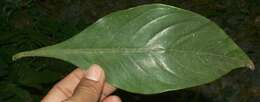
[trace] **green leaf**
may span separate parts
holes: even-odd
[[[159,93],[172,90],[176,90],[195,86],[211,82],[234,69],[241,67],[248,67],[254,70],[254,66],[252,62],[248,57],[225,33],[225,32],[214,23],[204,17],[192,12],[171,6],[160,4],[149,4],[120,11],[110,14],[100,19],[95,23],[84,30],[77,35],[61,43],[51,46],[31,51],[20,53],[14,56],[14,59],[31,56],[36,56],[51,57],[64,60],[74,64],[81,68],[87,69],[92,64],[100,64],[106,73],[108,82],[116,87],[130,92],[146,94],[150,94]]]

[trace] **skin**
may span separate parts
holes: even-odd
[[[63,79],[55,85],[53,87],[48,93],[42,100],[41,102],[121,102],[121,100],[118,96],[110,95],[111,93],[115,91],[115,88],[105,82],[105,74],[101,67],[97,65],[93,65],[87,70],[83,70],[78,68],[73,71]]]

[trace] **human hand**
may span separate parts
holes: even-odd
[[[62,80],[55,85],[54,86],[42,100],[42,102],[99,102],[121,102],[120,98],[117,96],[109,96],[114,90],[115,92],[115,88],[105,82],[105,75],[103,70],[97,65],[92,65],[88,70],[84,70],[77,68]]]

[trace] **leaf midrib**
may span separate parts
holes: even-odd
[[[175,49],[154,48],[153,48],[95,48],[91,49],[50,49],[46,50],[44,49],[40,49],[32,51],[24,52],[18,54],[13,58],[15,59],[27,56],[39,56],[44,55],[50,53],[54,53],[71,54],[141,54],[139,53],[143,54],[154,53],[160,54],[167,53],[189,53],[201,56],[211,56],[229,58],[227,59],[238,61],[242,61],[242,60],[236,57],[231,57],[226,55],[213,53],[198,51],[183,50]]]

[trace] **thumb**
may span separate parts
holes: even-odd
[[[73,97],[68,98],[65,102],[98,102],[103,86],[105,78],[104,71],[97,65],[93,65],[86,71],[85,76],[86,77],[83,77],[78,85],[75,90],[72,96]]]

